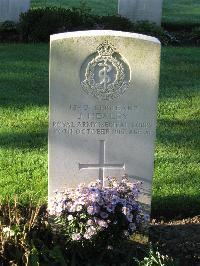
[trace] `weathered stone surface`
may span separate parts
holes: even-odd
[[[118,178],[127,173],[132,180],[137,179],[143,181],[145,191],[142,198],[143,202],[150,204],[151,194],[151,188],[154,160],[154,145],[156,130],[156,111],[158,91],[160,56],[160,42],[154,38],[138,34],[110,31],[87,31],[51,35],[50,60],[50,108],[49,131],[49,197],[51,197],[54,191],[66,187],[74,187],[82,182],[87,183],[98,178],[103,179],[107,176],[114,176]]]
[[[119,0],[118,5],[118,13],[123,16],[128,18],[132,21],[143,21],[147,20],[151,22],[153,22],[159,25],[161,25],[162,13],[162,4],[163,0]]]
[[[19,21],[19,17],[20,13],[26,12],[29,8],[30,4],[30,0],[0,0],[0,22],[8,21],[12,21],[17,22]]]

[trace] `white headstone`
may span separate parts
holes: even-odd
[[[118,13],[122,16],[129,18],[132,21],[143,21],[147,20],[147,21],[156,23],[157,25],[161,25],[162,15],[162,4],[163,0],[119,0],[118,5]]]
[[[156,112],[159,80],[160,58],[160,44],[157,39],[142,35],[130,33],[110,31],[86,31],[51,35],[50,62],[50,109],[49,132],[49,199],[56,189],[61,190],[65,187],[74,187],[81,183],[88,183],[97,179],[103,180],[107,176],[113,176],[120,178],[126,173],[132,180],[136,179],[143,181],[146,191],[141,200],[149,205],[151,201],[151,189],[154,160],[154,145],[156,130]]]
[[[30,0],[0,0],[0,22],[9,21],[19,22],[19,16],[20,14],[28,11],[30,4]]]

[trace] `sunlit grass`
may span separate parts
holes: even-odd
[[[173,213],[174,209],[180,209],[184,213],[196,211],[198,210],[200,191],[199,181],[200,171],[199,158],[200,136],[199,131],[200,107],[200,83],[198,75],[200,63],[200,50],[197,48],[164,48],[162,54],[161,75],[158,114],[157,143],[155,161],[154,196],[154,201],[153,210],[159,209],[160,212],[168,212]]]
[[[3,198],[10,195],[18,194],[25,201],[29,198],[33,198],[33,200],[44,200],[47,194],[47,137],[48,115],[48,49],[47,45],[0,45],[0,95],[0,121],[1,125],[0,130],[0,186],[1,190],[0,195]]]

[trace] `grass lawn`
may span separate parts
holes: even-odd
[[[155,160],[155,171],[153,197],[153,210],[158,210],[162,213],[164,210],[172,215],[174,210],[179,209],[187,215],[193,211],[199,212],[200,196],[200,184],[199,180],[200,174],[199,152],[200,142],[199,126],[200,118],[200,82],[199,78],[200,56],[200,48],[185,48],[176,47],[172,48],[163,48],[162,54],[161,73],[158,113],[157,142]]]
[[[200,0],[164,0],[163,9],[163,22],[169,23],[184,24],[200,24]],[[87,0],[88,6],[92,7],[92,12],[99,15],[108,14],[117,14],[117,10],[118,0]],[[80,0],[31,0],[32,7],[51,6],[56,6],[54,5],[66,7],[79,6],[80,4]]]
[[[108,0],[110,1],[104,0],[87,0],[87,5],[92,9],[92,13],[100,15],[106,14],[105,15],[117,14],[117,10],[118,0]],[[51,6],[73,7],[79,7],[80,5],[80,0],[31,0],[31,5],[32,7]]]
[[[172,24],[179,24],[183,25],[196,24],[200,25],[200,1],[198,0],[164,0],[163,13],[163,22],[169,23]]]
[[[3,200],[10,195],[18,194],[21,200],[25,202],[31,198],[35,201],[45,202],[47,196],[47,145],[48,111],[48,44],[0,44],[0,124],[0,196]],[[153,210],[163,214],[164,210],[175,213],[184,212],[189,215],[192,209],[198,211],[200,202],[200,185],[199,178],[200,174],[199,157],[200,138],[198,124],[200,100],[199,90],[200,86],[199,74],[200,52],[198,48],[169,48],[163,48],[162,57],[160,94],[159,98],[157,140],[155,163],[155,171],[153,195]]]

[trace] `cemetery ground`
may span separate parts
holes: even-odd
[[[199,159],[200,136],[199,129],[200,83],[199,79],[200,51],[199,47],[162,47],[160,90],[159,95],[157,137],[155,155],[155,170],[153,184],[152,218],[150,232],[150,239],[154,247],[158,247],[162,254],[167,254],[177,260],[177,265],[200,265],[200,217],[199,213],[200,199],[200,185],[199,178],[200,174]],[[0,196],[1,218],[3,207],[10,199],[13,203],[16,195],[21,209],[30,204],[43,206],[47,201],[47,176],[48,162],[47,153],[48,115],[49,101],[48,80],[49,48],[47,44],[0,44],[0,120],[1,124],[0,131]],[[180,29],[184,24],[184,28],[200,27],[200,5],[198,0],[164,0],[163,23]],[[99,15],[115,14],[117,13],[117,0],[105,1],[107,0],[97,1],[87,0],[88,5]],[[68,1],[32,0],[30,6],[35,7],[54,5],[68,7],[81,5],[79,0]],[[141,247],[145,249],[144,242]]]
[[[200,251],[199,246],[200,238],[199,229],[200,225],[199,212],[200,199],[199,166],[199,108],[200,100],[199,91],[200,83],[199,78],[200,50],[196,47],[162,47],[160,91],[159,96],[157,138],[155,158],[155,170],[153,186],[152,225],[152,242],[157,242],[160,248],[174,257],[182,258],[185,263],[189,260],[189,265],[194,265],[200,258]],[[44,204],[47,200],[47,142],[48,120],[48,58],[49,52],[47,44],[0,44],[0,78],[1,82],[0,113],[1,121],[0,136],[0,177],[1,197],[2,203],[9,198],[14,200],[14,195],[18,195],[18,201],[25,205],[29,202]]]

